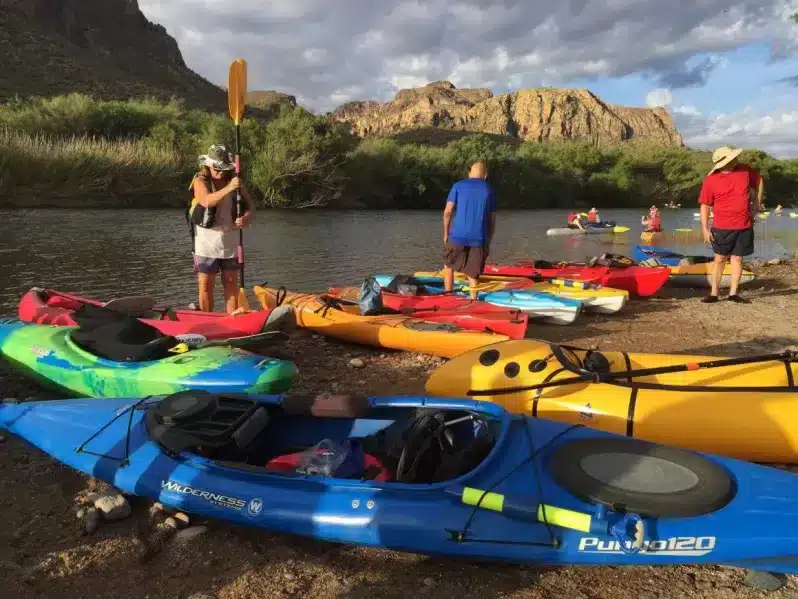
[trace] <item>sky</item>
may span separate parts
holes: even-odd
[[[242,56],[247,61],[249,90],[272,89],[294,95],[301,105],[322,113],[350,100],[389,100],[400,89],[446,79],[459,87],[487,87],[497,94],[535,86],[586,87],[606,102],[635,106],[667,106],[688,146],[707,150],[723,145],[759,148],[778,157],[798,158],[798,25],[788,18],[798,10],[798,0],[472,0],[239,0],[234,2],[207,0],[139,0],[140,8],[149,19],[164,26],[177,41],[188,67],[215,83],[225,84],[230,61]]]

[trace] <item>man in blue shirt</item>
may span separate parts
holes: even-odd
[[[489,249],[495,230],[495,199],[491,186],[486,182],[487,170],[485,162],[479,161],[471,166],[468,178],[456,182],[449,192],[443,218],[444,244],[444,283],[446,292],[453,289],[454,271],[463,272],[468,276],[471,299],[477,299],[477,286],[487,258]]]

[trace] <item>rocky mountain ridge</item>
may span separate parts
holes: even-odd
[[[392,135],[419,129],[443,129],[504,135],[523,140],[548,141],[571,139],[592,141],[602,146],[631,141],[642,141],[660,145],[682,147],[684,143],[667,108],[638,108],[607,104],[587,89],[532,88],[496,96],[488,89],[457,89],[451,82],[439,81],[417,88],[401,90],[389,102],[357,101],[342,105],[330,114],[333,120],[347,124],[354,134],[362,137]]]

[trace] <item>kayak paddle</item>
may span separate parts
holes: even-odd
[[[222,339],[216,339],[210,340],[200,334],[186,334],[173,336],[180,342],[176,346],[168,350],[173,353],[184,353],[190,350],[213,347],[226,346],[241,348],[260,343],[279,335],[287,336],[282,330],[272,330],[257,333],[252,335]]]
[[[235,176],[239,177],[241,173],[240,138],[240,124],[245,111],[245,99],[247,80],[246,62],[242,59],[237,59],[231,65],[229,73],[228,100],[229,114],[235,125]],[[239,242],[237,255],[239,266],[239,291],[237,305],[239,309],[250,310],[245,288],[244,275],[244,261],[243,228],[239,228]],[[237,188],[236,193],[236,214],[239,219],[243,215],[241,192]]]

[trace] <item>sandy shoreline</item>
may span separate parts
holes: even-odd
[[[78,499],[97,487],[91,481],[53,461],[16,438],[5,435],[0,448],[0,514],[0,596],[18,598],[206,598],[293,597],[312,598],[421,597],[452,598],[502,597],[516,599],[567,597],[574,599],[640,599],[791,597],[798,595],[798,577],[792,577],[787,587],[772,593],[742,587],[745,570],[721,567],[635,568],[524,568],[427,557],[389,551],[340,546],[202,520],[191,523],[208,529],[193,538],[181,540],[163,535],[162,516],[150,517],[148,501],[132,500],[133,517],[114,523],[103,524],[96,533],[87,536],[75,514]],[[699,303],[700,292],[665,290],[657,297],[633,300],[619,316],[586,316],[570,327],[535,326],[529,336],[578,345],[632,351],[736,355],[798,346],[798,262],[756,268],[761,277],[742,293],[754,301],[748,306],[724,302],[710,306]],[[331,341],[298,330],[278,354],[297,363],[301,376],[296,391],[311,392],[354,390],[371,394],[423,394],[424,380],[443,360],[414,354],[386,352]],[[56,397],[1,365],[2,397],[46,399]],[[347,367],[353,356],[365,361],[364,369]]]

